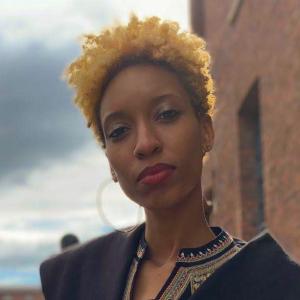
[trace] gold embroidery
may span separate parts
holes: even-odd
[[[192,253],[186,256],[183,251],[179,254],[179,256],[177,260],[179,262],[199,262],[210,257],[215,255],[221,252],[229,246],[233,241],[233,240],[229,235],[226,239],[218,241],[218,244],[214,244],[211,248],[207,248],[205,252],[201,252],[200,250],[196,256]]]
[[[218,268],[230,259],[241,250],[242,246],[237,244],[236,244],[231,248],[232,243],[235,243],[232,237],[224,232],[222,232],[223,234],[216,238],[213,242],[209,244],[207,248],[203,249],[197,253],[194,249],[184,249],[179,252],[176,265],[178,269],[168,285],[163,291],[158,300],[178,300],[184,293],[188,289],[191,295],[195,293],[202,285],[214,272]],[[131,289],[133,288],[133,281],[140,261],[143,257],[146,250],[146,245],[142,246],[140,242],[135,256],[131,265],[124,294],[123,295],[123,300],[130,300]],[[219,256],[218,259],[214,257]]]
[[[137,270],[138,265],[138,261],[135,259],[134,259],[132,264],[131,265],[128,278],[127,281],[127,283],[123,297],[123,300],[130,300],[130,296],[131,290],[133,283],[134,276]]]
[[[175,300],[179,299],[188,287],[190,285],[192,295],[196,291],[211,274],[218,268],[232,257],[241,250],[237,247],[233,247],[233,248],[219,258],[211,261],[207,263],[199,265],[187,267],[180,267],[172,281],[158,300],[166,300],[170,299]]]

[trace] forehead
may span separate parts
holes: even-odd
[[[101,117],[109,111],[122,108],[122,106],[127,106],[133,104],[137,105],[140,104],[145,104],[145,101],[158,97],[164,94],[174,94],[185,98],[187,94],[177,75],[172,71],[160,66],[148,64],[140,64],[127,67],[119,72],[109,83],[105,91],[101,100],[100,113],[101,111]]]

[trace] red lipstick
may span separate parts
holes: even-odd
[[[161,183],[167,179],[174,171],[175,167],[171,165],[162,163],[160,163],[150,167],[146,167],[139,175],[137,178],[137,181],[144,184],[149,185],[155,185]]]

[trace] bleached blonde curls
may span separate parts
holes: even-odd
[[[69,84],[75,89],[75,103],[83,113],[87,120],[88,126],[92,128],[98,140],[105,148],[105,143],[99,121],[99,107],[105,83],[110,72],[114,68],[123,61],[131,57],[145,57],[149,60],[156,62],[164,62],[179,74],[184,75],[184,81],[189,88],[194,96],[193,102],[197,102],[203,113],[212,115],[215,103],[214,86],[210,71],[210,54],[205,50],[206,45],[204,40],[194,34],[180,31],[178,23],[169,21],[162,21],[157,17],[151,17],[144,20],[139,20],[137,16],[132,15],[127,25],[119,25],[103,31],[99,35],[89,34],[84,36],[81,56],[69,65],[65,71],[65,75]]]

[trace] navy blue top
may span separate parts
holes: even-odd
[[[125,289],[128,282],[128,275],[140,241],[145,225],[143,224],[131,233],[116,232],[106,235],[50,258],[43,262],[40,268],[42,287],[46,300],[119,300],[123,298]],[[188,300],[264,300],[268,299],[275,300],[300,300],[300,266],[290,258],[271,235],[266,231],[247,243],[232,257],[216,269],[191,296]]]
[[[172,271],[159,292],[153,300],[161,300],[165,299],[180,300],[185,300],[190,298],[195,292],[213,272],[239,252],[246,242],[235,239],[225,231],[219,227],[210,227],[216,237],[213,240],[206,244],[199,247],[191,248],[182,248],[178,253],[175,265]],[[133,294],[135,281],[140,265],[145,258],[148,246],[143,233],[139,242],[136,253],[133,259],[129,272],[126,286],[123,297],[123,300],[129,300],[133,299]]]

